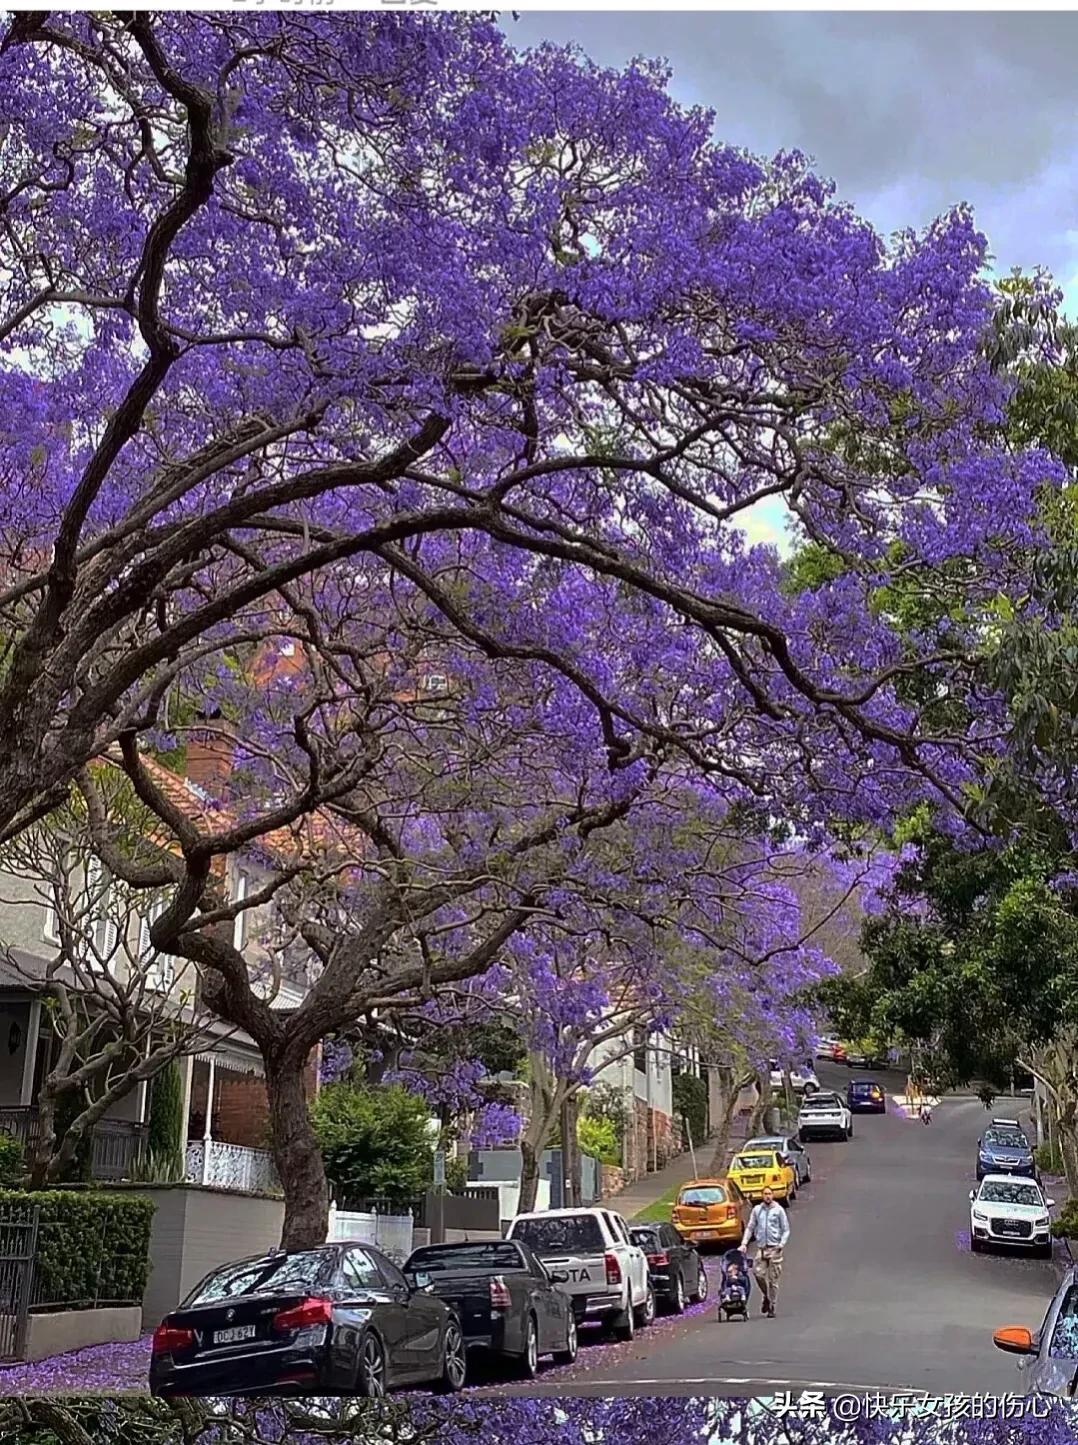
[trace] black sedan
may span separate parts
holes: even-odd
[[[555,1286],[568,1275],[550,1272],[526,1245],[518,1241],[493,1240],[425,1246],[414,1251],[403,1268],[407,1279],[417,1288],[425,1289],[453,1309],[462,1325],[467,1348],[512,1360],[517,1373],[530,1380],[537,1376],[540,1356],[552,1355],[557,1364],[571,1364],[577,1356],[577,1325],[569,1296]]]
[[[631,1240],[644,1251],[648,1261],[649,1273],[657,1303],[676,1314],[682,1313],[687,1301],[699,1302],[707,1298],[709,1281],[705,1268],[695,1245],[683,1239],[671,1224],[654,1223],[633,1227],[630,1231]]]
[[[153,1334],[149,1384],[151,1394],[160,1397],[283,1394],[356,1394],[378,1398],[397,1385],[431,1383],[446,1394],[462,1389],[466,1374],[466,1354],[459,1317],[441,1301],[407,1283],[399,1268],[376,1249],[342,1242],[304,1251],[276,1251],[224,1266],[207,1276]]]

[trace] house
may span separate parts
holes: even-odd
[[[627,1124],[623,1149],[622,1170],[627,1179],[634,1179],[662,1168],[681,1148],[680,1126],[674,1119],[672,1053],[670,1040],[661,1034],[648,1039],[640,1029],[634,1029],[630,1050],[628,1038],[613,1040],[601,1045],[592,1061],[595,1083],[612,1085],[624,1096],[627,1107]]]
[[[186,1176],[191,1182],[252,1192],[274,1191],[277,1181],[269,1146],[269,1112],[260,1053],[250,1038],[202,1011],[197,970],[188,961],[154,954],[148,938],[155,905],[142,915],[111,885],[95,859],[76,872],[84,888],[82,917],[103,969],[123,987],[133,967],[144,970],[146,1016],[163,1025],[176,1017],[195,1030],[191,1052],[179,1059],[184,1081],[186,1132]],[[43,1006],[49,970],[56,957],[59,920],[40,880],[22,873],[0,871],[0,1127],[30,1144],[36,1135],[40,1086],[57,1050],[57,1039]],[[150,1086],[145,1081],[111,1106],[94,1130],[90,1163],[94,1178],[114,1181],[132,1176],[145,1151]],[[286,957],[275,970],[263,938],[272,919],[271,904],[244,911],[234,922],[234,942],[244,953],[256,985],[277,1009],[297,1008],[309,987],[306,958]],[[229,898],[239,900],[255,892],[270,874],[265,855],[252,852],[229,857],[225,879]],[[155,780],[168,790],[169,798],[194,816],[206,806],[206,795],[193,778],[181,779],[154,765]],[[308,1072],[311,1096],[318,1088],[318,1059],[312,1056]]]

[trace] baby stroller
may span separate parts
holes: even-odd
[[[748,1318],[748,1302],[752,1287],[751,1272],[745,1251],[739,1248],[728,1250],[722,1260],[718,1307],[718,1319]]]

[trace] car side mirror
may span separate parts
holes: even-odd
[[[975,1201],[977,1196],[975,1190],[969,1190],[969,1198],[971,1202]]]
[[[995,1331],[993,1340],[996,1347],[1006,1352],[1021,1355],[1034,1355],[1036,1350],[1030,1330],[1024,1327],[1006,1327]]]
[[[431,1276],[425,1272],[417,1272],[414,1277],[413,1289],[417,1292],[424,1292],[430,1289],[431,1285]]]
[[[1057,1201],[1051,1198],[1047,1198],[1045,1202],[1046,1208],[1050,1209],[1054,1207]]]
[[[570,1277],[568,1271],[558,1270],[549,1272],[549,1277],[552,1283],[557,1284],[561,1284],[569,1282]]]

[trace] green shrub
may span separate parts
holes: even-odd
[[[0,1131],[0,1188],[10,1188],[21,1180],[26,1171],[24,1145],[12,1134]]]
[[[1033,1152],[1037,1168],[1039,1172],[1053,1176],[1061,1176],[1065,1173],[1062,1159],[1057,1149],[1053,1149],[1049,1143],[1038,1145]]]
[[[179,1063],[173,1060],[153,1079],[148,1120],[147,1141],[147,1157],[152,1160],[155,1172],[165,1180],[182,1178],[184,1173],[184,1082]]]
[[[64,1304],[72,1307],[141,1302],[149,1274],[150,1231],[155,1205],[150,1199],[124,1192],[55,1189],[31,1192],[0,1190],[0,1209],[32,1203],[39,1207],[37,1250],[37,1300],[41,1305]]]
[[[605,1164],[618,1166],[621,1162],[621,1151],[613,1121],[606,1118],[598,1118],[582,1115],[578,1120],[577,1133],[578,1143],[581,1151],[598,1159]]]
[[[358,1087],[344,1081],[325,1085],[311,1108],[312,1122],[325,1163],[327,1175],[337,1185],[338,1201],[382,1197],[395,1201],[410,1200],[427,1188],[433,1175],[433,1144],[429,1128],[430,1113],[425,1101],[398,1084]]]
[[[1078,1199],[1071,1198],[1065,1202],[1057,1218],[1052,1225],[1052,1233],[1055,1237],[1073,1239],[1078,1238]]]
[[[692,1074],[681,1073],[673,1076],[672,1087],[674,1114],[677,1120],[687,1119],[694,1145],[706,1139],[708,1134],[708,1088],[704,1080]]]
[[[456,1193],[463,1193],[467,1184],[469,1172],[467,1157],[455,1156],[447,1159],[445,1169],[446,1187],[448,1191]]]

